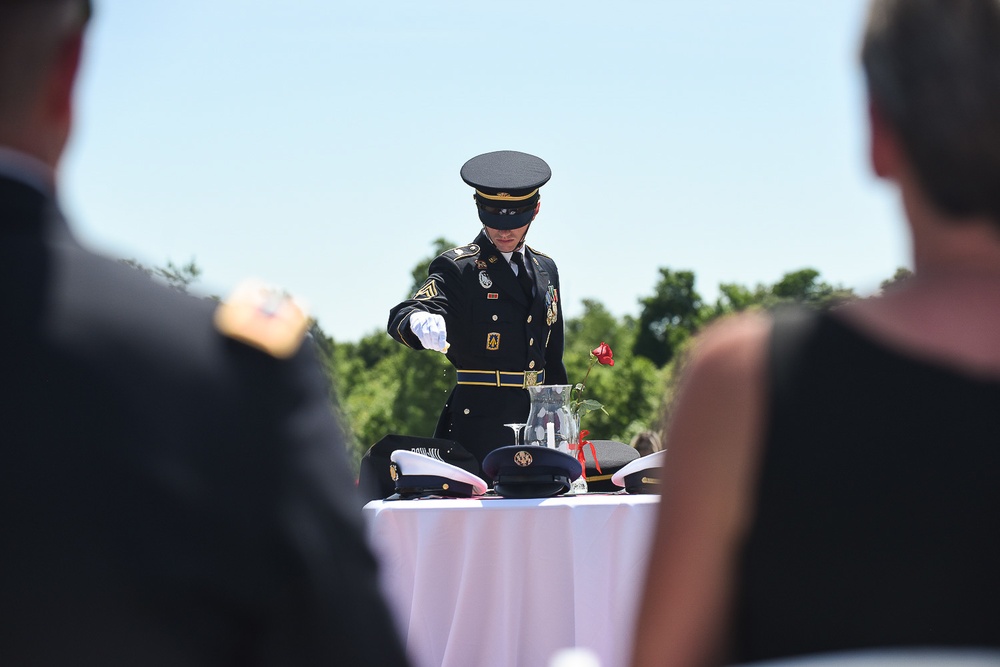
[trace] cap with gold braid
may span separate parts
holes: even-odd
[[[292,357],[299,349],[310,324],[310,320],[301,304],[285,292],[255,281],[248,281],[239,285],[226,301],[222,302],[215,312],[214,321],[217,329],[226,336],[240,341],[278,358]]]
[[[474,196],[478,207],[480,220],[484,225],[496,229],[516,229],[530,223],[539,197],[539,188],[551,179],[551,170],[545,161],[535,156],[515,151],[504,150],[487,153],[475,157],[466,162],[461,169],[461,178],[476,190]]]
[[[613,483],[619,487],[623,487],[628,494],[659,493],[663,465],[666,453],[665,449],[657,452],[635,459],[616,472],[612,478]]]

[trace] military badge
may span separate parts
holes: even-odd
[[[488,260],[490,263],[495,263],[499,260],[498,259],[496,255],[493,255],[489,257]]]
[[[399,480],[399,469],[396,463],[390,463],[389,472],[390,477],[394,483]]]
[[[229,337],[261,350],[277,358],[287,358],[293,356],[299,348],[311,323],[304,305],[282,290],[254,281],[248,281],[240,284],[228,298],[218,306],[214,314],[214,322],[217,330]]]
[[[415,294],[413,298],[419,300],[426,300],[438,296],[438,291],[434,279],[429,279]]]
[[[520,467],[526,467],[530,466],[533,460],[531,454],[525,450],[521,450],[515,454],[513,459],[515,464]]]
[[[492,287],[493,283],[486,271],[481,271],[479,275],[479,283],[484,289],[488,289]]]
[[[487,266],[486,262],[477,259],[475,263],[476,268],[481,270],[487,268]]]
[[[486,349],[490,351],[495,351],[499,350],[500,346],[500,333],[496,332],[491,332],[487,334]]]
[[[495,300],[499,299],[499,294],[490,292],[491,293],[487,293],[487,299],[490,300]]]
[[[546,292],[546,322],[548,326],[552,326],[557,321],[558,315],[558,309],[557,305],[558,301],[558,294],[556,288],[550,285]]]

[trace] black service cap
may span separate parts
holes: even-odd
[[[583,449],[585,457],[585,475],[588,486],[588,492],[617,492],[621,488],[612,482],[613,475],[629,463],[639,457],[639,453],[630,445],[618,441],[606,440],[592,440],[593,450],[590,444],[585,445]]]
[[[497,229],[514,229],[528,224],[533,219],[535,206],[539,198],[538,189],[551,178],[551,170],[545,161],[535,156],[520,152],[506,150],[481,154],[467,161],[461,169],[461,178],[476,190],[475,195],[481,221],[487,226]]]
[[[541,498],[555,496],[569,491],[572,483],[583,474],[583,466],[574,456],[556,449],[534,445],[513,445],[498,448],[490,452],[483,461],[483,470],[485,475],[493,480],[496,493],[501,496],[509,498]]]

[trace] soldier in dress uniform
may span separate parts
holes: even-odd
[[[558,272],[553,259],[525,245],[525,237],[540,208],[539,188],[551,178],[550,167],[538,157],[515,151],[497,151],[473,157],[460,169],[463,180],[475,189],[474,198],[483,229],[472,243],[444,252],[430,264],[428,278],[416,294],[391,309],[387,329],[392,338],[416,350],[427,349],[444,352],[457,371],[457,382],[441,414],[434,436],[458,441],[481,461],[496,447],[513,444],[513,432],[503,424],[526,421],[530,400],[526,387],[537,384],[567,384],[567,374],[563,363],[564,333]]]

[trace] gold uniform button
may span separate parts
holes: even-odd
[[[533,361],[532,360],[529,364],[529,368],[532,369],[535,367],[535,362]]]
[[[528,340],[528,345],[533,345],[535,344],[535,340],[536,339],[532,338]]]
[[[493,321],[497,321],[498,320],[498,316],[497,315],[493,315],[492,318]]]
[[[466,408],[467,409],[464,409],[463,413],[467,415],[470,414],[470,409]]]
[[[529,325],[532,321],[532,316],[529,315],[527,319],[527,323],[529,323]]]

